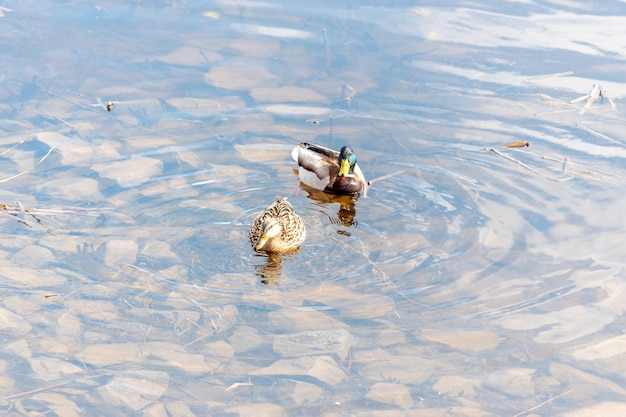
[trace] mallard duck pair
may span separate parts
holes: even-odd
[[[309,187],[333,194],[351,195],[366,194],[368,184],[356,161],[356,156],[350,147],[345,146],[338,152],[322,146],[308,143],[301,143],[293,149],[292,156],[299,166],[299,177],[301,182]],[[277,201],[271,205],[256,217],[249,228],[249,238],[255,250],[272,253],[291,252],[297,250],[304,240],[306,235],[306,231],[303,221],[290,204],[283,197],[277,197]]]

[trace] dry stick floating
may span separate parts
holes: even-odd
[[[581,109],[581,106],[571,103],[565,102],[561,100],[556,99],[545,94],[539,94],[542,102],[546,104],[558,106],[567,107],[567,109],[545,112],[539,112],[535,113],[535,116],[539,116],[555,114],[572,111],[570,109]]]
[[[372,183],[386,179],[401,173],[405,171],[404,170],[400,170],[383,176],[378,177],[374,179],[367,181],[366,182],[362,195],[364,196],[362,197],[367,197],[367,190]]]
[[[518,141],[516,142],[510,143],[503,145],[500,146],[503,147],[512,148],[523,147],[529,147],[530,145],[530,143],[526,141]]]
[[[585,95],[569,101],[565,102],[561,100],[555,99],[545,94],[539,94],[543,102],[548,104],[557,105],[578,109],[580,114],[584,114],[591,106],[595,101],[602,100],[608,101],[610,106],[613,111],[616,111],[616,106],[612,99],[607,95],[600,85],[594,84],[588,93]],[[541,112],[536,115],[543,114],[557,113],[555,112]],[[581,106],[582,105],[577,104],[581,102],[585,100],[585,104]]]
[[[226,388],[225,389],[226,392],[233,390],[242,386],[254,386],[254,384],[253,383],[249,381],[250,382],[239,383],[235,383]]]
[[[29,223],[25,217],[29,216],[35,220],[38,224],[46,229],[47,233],[51,233],[51,229],[43,224],[40,218],[37,217],[31,210],[27,209],[18,201],[15,206],[10,206],[6,204],[0,204],[0,214],[10,216],[20,223],[31,229],[33,227]]]
[[[547,400],[533,407],[532,407],[525,411],[517,414],[512,417],[519,417],[542,407],[574,391],[575,390],[571,389]]]
[[[550,96],[546,94],[540,93],[539,96],[541,98],[541,102],[545,103],[545,104],[561,106],[572,108],[580,109],[580,106],[577,105],[573,103],[564,101]]]
[[[106,373],[84,376],[77,378],[57,383],[52,384],[31,390],[25,391],[10,395],[0,398],[0,401],[6,401],[16,399],[21,397],[30,396],[37,393],[48,391],[67,385],[74,382],[89,380],[97,378],[104,376],[109,376],[113,375],[113,372],[106,372]]]
[[[608,142],[615,144],[622,145],[622,143],[612,138],[594,130],[578,122],[575,126],[579,128],[588,132],[594,136],[598,138],[606,140]]]
[[[404,170],[400,170],[383,176],[378,177],[374,179],[367,181],[367,185],[370,186],[372,183],[383,180],[402,173],[404,172]]]
[[[43,163],[43,162],[51,153],[54,149],[53,145],[49,150],[35,165],[28,169],[12,176],[1,179],[0,178],[0,183],[3,183],[19,177],[26,174],[31,171],[33,170]]]
[[[99,103],[91,105],[86,105],[46,88],[44,91],[48,94],[58,98],[58,99],[87,110],[93,111],[93,107],[97,107],[106,108],[104,103],[99,100]],[[141,123],[132,124],[131,122],[125,122],[120,119],[117,120],[125,127],[130,127],[137,128],[146,132],[160,136],[175,138],[176,135],[161,131],[154,130],[141,125]],[[123,102],[117,101],[111,105],[126,104],[135,104],[144,102],[146,100],[132,100]],[[107,117],[113,118],[115,116],[107,114]]]
[[[598,84],[594,84],[590,90],[587,95],[578,98],[570,101],[570,103],[576,103],[586,99],[586,102],[579,112],[579,114],[584,114],[589,108],[595,100],[607,100],[612,110],[616,112],[616,107],[613,101],[607,94],[605,90]]]
[[[19,146],[25,142],[28,138],[24,138],[8,149],[0,153],[0,156],[4,156],[6,154]]]
[[[87,208],[75,207],[67,206],[69,207],[58,209],[51,209],[35,208],[27,209],[27,212],[32,215],[33,214],[45,214],[49,215],[66,214],[72,214],[86,216],[99,216],[105,211],[110,211],[115,209],[111,207],[93,208]],[[0,208],[4,208],[8,210],[10,206],[6,205],[0,205]]]
[[[571,176],[562,178],[557,178],[543,173],[516,159],[504,154],[493,148],[489,148],[485,149],[492,152],[504,158],[514,162],[527,169],[531,171],[548,179],[558,182],[567,181],[572,179],[575,177]]]
[[[83,209],[84,208],[57,209],[49,209],[25,208],[21,202],[17,201],[15,205],[0,204],[0,215],[5,215],[9,216],[30,229],[33,229],[27,218],[28,215],[38,223],[41,227],[45,228],[47,233],[53,234],[52,229],[44,224],[37,214],[46,214],[50,215],[59,214],[69,214],[95,216],[102,214],[103,211],[108,210],[113,210],[113,208]]]
[[[573,75],[573,71],[567,71],[565,72],[564,72],[548,74],[524,80],[523,82],[526,83],[530,83],[538,81],[542,81],[548,79],[558,77]]]
[[[61,294],[45,294],[44,297],[46,299],[50,298],[57,297],[61,296]]]
[[[589,176],[590,175],[594,175],[612,178],[613,179],[622,181],[626,180],[626,176],[621,176],[611,172],[594,167],[589,167],[589,166],[573,162],[567,158],[559,158],[551,156],[539,154],[529,151],[525,152],[527,153],[540,158],[549,161],[554,162],[558,162],[563,163],[563,173],[568,170],[577,174]],[[574,168],[577,171],[573,171]]]

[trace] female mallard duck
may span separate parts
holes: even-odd
[[[368,184],[362,172],[357,163],[356,156],[350,147],[346,146],[342,147],[340,152],[318,145],[306,143],[301,143],[292,150],[292,156],[299,166],[299,177],[301,182],[312,188],[335,194],[356,195],[362,191],[366,196]]]
[[[306,235],[305,225],[299,215],[294,211],[292,206],[283,197],[277,197],[277,201],[271,205],[256,217],[250,226],[249,233],[249,238],[252,245],[256,251],[263,251],[271,253],[290,252],[297,250],[304,240]]]

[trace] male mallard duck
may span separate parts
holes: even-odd
[[[356,160],[356,156],[350,147],[346,146],[342,147],[340,152],[318,145],[306,143],[301,143],[292,150],[292,156],[299,166],[299,177],[301,182],[310,187],[333,194],[356,195],[362,191],[366,194],[368,184]]]
[[[256,217],[250,226],[249,233],[249,238],[252,245],[256,251],[263,251],[271,253],[290,252],[297,250],[304,240],[306,235],[305,225],[299,215],[294,211],[292,206],[283,197],[277,197],[277,201],[271,205]]]

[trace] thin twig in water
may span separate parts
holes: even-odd
[[[57,297],[61,296],[61,294],[45,294],[44,297],[45,299]]]
[[[0,215],[5,215],[9,216],[30,229],[32,229],[32,227],[27,220],[26,217],[29,216],[37,222],[38,224],[46,229],[47,233],[52,233],[50,228],[42,223],[41,219],[34,214],[31,210],[27,209],[18,201],[15,206],[10,206],[6,204],[0,204]]]
[[[622,181],[626,180],[626,177],[618,175],[614,173],[594,167],[589,166],[573,162],[568,158],[566,162],[562,157],[557,157],[535,153],[533,152],[527,151],[528,154],[552,162],[563,163],[563,169],[567,169],[568,172],[586,176],[600,176]]]
[[[367,197],[368,189],[371,185],[372,183],[386,179],[401,173],[405,171],[401,170],[379,177],[378,177],[372,180],[366,181],[366,183],[364,187],[363,186],[362,195],[363,197]]]
[[[576,103],[581,101],[586,100],[585,104],[578,113],[583,114],[589,109],[593,102],[599,100],[604,101],[604,100],[608,101],[612,110],[616,112],[616,106],[612,99],[608,96],[606,91],[598,84],[594,84],[590,90],[587,95],[578,98],[570,101],[570,103]]]
[[[557,99],[545,94],[539,94],[542,102],[546,104],[567,107],[567,109],[558,110],[554,111],[540,112],[535,113],[535,116],[540,116],[556,114],[571,111],[571,109],[582,109],[582,107],[576,104],[569,102],[565,102],[561,100]]]
[[[233,390],[242,386],[254,386],[254,384],[250,382],[246,382],[242,383],[235,383],[231,385],[224,390],[227,392]]]
[[[213,331],[209,332],[211,333],[206,334],[195,339],[182,346],[187,347],[188,347],[205,339],[208,337],[212,336],[216,333]]]
[[[35,165],[28,169],[12,176],[1,179],[0,178],[0,183],[3,183],[19,177],[24,175],[33,170],[43,163],[43,162],[51,153],[54,149],[53,145],[48,151]]]
[[[567,72],[554,73],[536,77],[524,80],[525,83],[530,83],[544,80],[557,77],[568,76],[573,74],[573,71],[565,71]]]
[[[26,138],[18,142],[14,145],[8,149],[0,153],[0,156],[3,156],[9,152],[13,150],[22,144],[28,139]]]
[[[37,393],[48,391],[76,382],[89,380],[101,377],[103,376],[112,375],[112,372],[98,374],[85,376],[57,383],[52,384],[31,390],[21,392],[0,398],[0,401],[5,401],[23,397],[30,396]]]
[[[374,179],[368,181],[368,186],[375,182],[390,178],[391,177],[400,174],[404,172],[404,170],[400,170],[383,176],[378,177]]]
[[[611,143],[616,144],[622,145],[622,143],[605,135],[590,128],[578,122],[575,126],[586,131],[598,138],[603,139]]]
[[[519,417],[523,415],[533,411],[544,406],[574,391],[575,390],[571,389],[570,390],[551,398],[533,407],[532,407],[525,411],[517,414],[512,417]]]
[[[514,158],[504,154],[493,148],[488,148],[487,150],[492,152],[504,158],[516,163],[532,172],[542,176],[548,179],[559,182],[566,181],[573,179],[574,177],[572,176],[560,178],[553,177],[549,175],[543,173]]]
[[[54,116],[54,119],[69,127],[70,129],[74,130],[76,127],[72,124],[57,116]]]
[[[32,214],[40,214],[52,215],[63,214],[70,214],[88,216],[99,216],[103,214],[103,212],[108,211],[114,210],[114,207],[91,208],[70,207],[64,207],[66,208],[54,209],[32,208],[27,211]]]
[[[570,102],[566,102],[562,100],[554,98],[546,94],[542,93],[538,95],[541,97],[541,101],[546,104],[553,105],[562,106],[564,107],[580,109],[582,107],[580,106]]]

